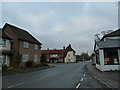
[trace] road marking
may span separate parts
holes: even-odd
[[[6,78],[8,76],[3,76],[5,77],[0,77],[1,78]]]
[[[85,74],[84,75],[85,77]]]
[[[81,81],[82,83],[83,79],[82,77],[80,81]]]
[[[23,82],[12,86],[6,87],[8,88],[12,88],[23,84],[24,83],[26,82]]]
[[[77,84],[76,89],[78,89],[79,88],[81,84],[79,82],[78,85]]]

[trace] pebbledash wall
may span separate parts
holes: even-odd
[[[120,70],[120,49],[118,49],[118,53],[119,65],[105,65],[104,60],[104,50],[103,49],[99,49],[99,52],[100,64],[97,64],[96,62],[96,68],[97,68],[102,71],[106,71],[115,70]]]
[[[68,52],[65,58],[65,63],[70,62],[76,62],[76,57],[74,53],[74,51],[68,51]]]

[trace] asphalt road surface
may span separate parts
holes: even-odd
[[[54,64],[55,66],[56,67],[52,68],[41,70],[31,72],[20,74],[12,75],[3,77],[3,82],[2,84],[3,88],[102,88],[104,87],[88,74],[83,71],[85,71],[85,67],[84,66],[88,63],[90,62],[77,62],[79,63],[75,63],[59,64]]]

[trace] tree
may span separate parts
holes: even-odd
[[[46,63],[47,62],[46,57],[45,53],[44,55],[43,53],[41,57],[41,62],[44,63]]]

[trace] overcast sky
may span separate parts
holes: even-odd
[[[39,40],[43,45],[42,44],[42,49],[46,49],[48,48],[52,49],[56,48],[59,49],[64,47],[62,46],[68,46],[69,43],[72,44],[73,49],[79,54],[82,52],[87,52],[87,50],[90,54],[93,50],[94,42],[94,35],[99,32],[109,30],[113,30],[117,28],[118,26],[118,3],[116,2],[95,2],[68,2],[35,2],[37,3],[31,2],[8,2],[4,3],[2,3],[2,23],[0,23],[0,27],[1,27],[6,23],[8,23],[19,27],[26,30]]]

